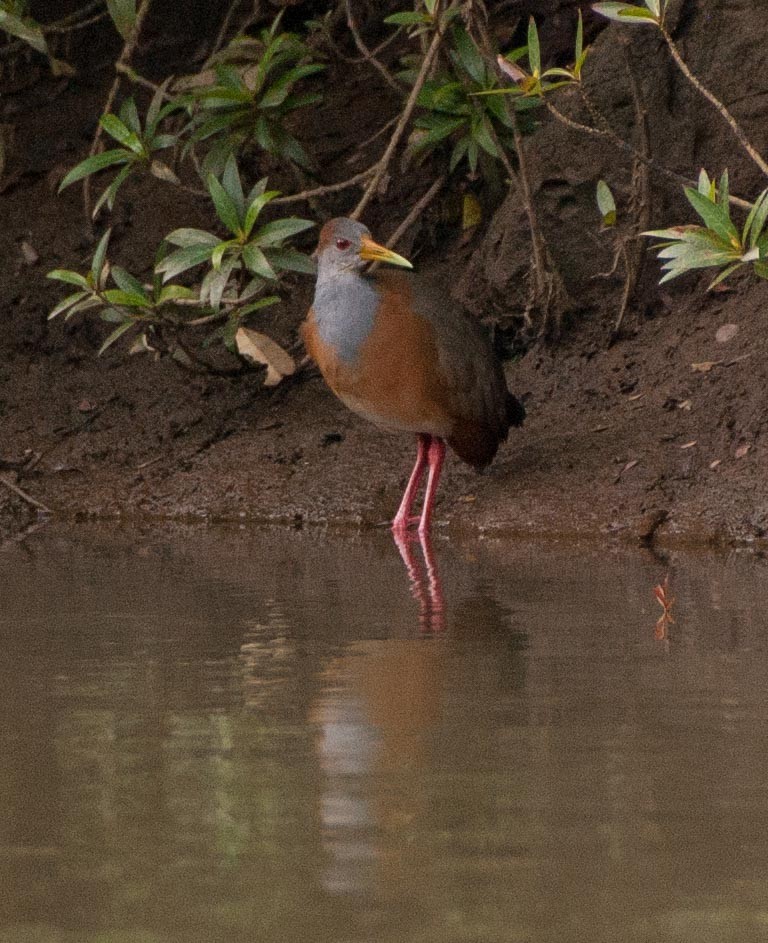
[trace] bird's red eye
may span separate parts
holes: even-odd
[[[349,248],[351,244],[350,240],[343,238],[337,238],[335,244],[337,249],[341,251],[345,251]]]

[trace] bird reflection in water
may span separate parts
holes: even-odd
[[[433,550],[429,534],[419,534],[418,541],[421,552],[421,559],[414,551],[415,539],[393,531],[394,540],[407,571],[412,595],[419,603],[419,624],[421,632],[427,634],[437,634],[445,631],[445,605],[438,565]]]

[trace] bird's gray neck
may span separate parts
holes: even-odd
[[[380,300],[372,280],[357,271],[341,272],[336,271],[327,276],[320,272],[317,281],[313,307],[319,335],[323,342],[333,347],[341,360],[347,364],[353,364],[358,358],[362,348],[373,328],[377,308]]]

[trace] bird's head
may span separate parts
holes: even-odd
[[[373,240],[367,227],[361,223],[351,219],[341,217],[330,220],[321,229],[316,254],[318,269],[318,278],[327,278],[342,274],[361,270],[367,262],[383,262],[407,268],[414,267],[408,260]]]

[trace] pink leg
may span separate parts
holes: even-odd
[[[435,497],[446,452],[445,442],[440,437],[431,437],[427,454],[427,460],[429,467],[428,479],[425,494],[421,518],[418,529],[419,536],[423,538],[429,533]]]
[[[392,524],[392,531],[398,535],[404,535],[407,531],[410,522],[412,506],[420,485],[427,462],[432,440],[431,436],[424,434],[418,434],[418,441],[417,456],[414,466],[399,507]]]

